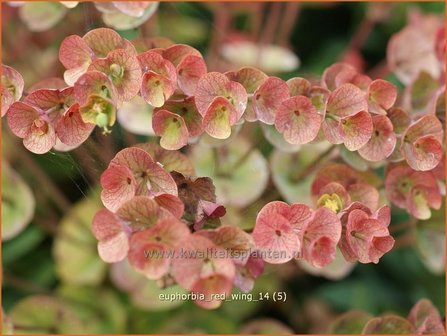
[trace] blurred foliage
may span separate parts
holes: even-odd
[[[378,265],[357,265],[349,276],[342,280],[332,281],[309,275],[292,263],[269,269],[257,280],[253,293],[283,291],[287,292],[287,302],[278,304],[270,300],[255,302],[238,301],[228,302],[215,311],[206,311],[189,302],[168,310],[148,311],[134,305],[126,292],[119,290],[105,273],[106,264],[95,265],[96,277],[86,280],[80,276],[85,270],[81,257],[98,258],[88,228],[92,215],[85,198],[95,187],[89,175],[79,166],[89,167],[90,175],[97,178],[106,164],[97,156],[86,157],[82,150],[66,153],[51,153],[41,156],[31,155],[31,159],[49,176],[70,202],[78,202],[73,211],[62,216],[64,210],[57,208],[46,192],[47,188],[31,168],[16,155],[15,148],[21,145],[8,140],[10,136],[3,125],[3,150],[14,169],[18,171],[36,195],[36,214],[30,225],[13,239],[3,242],[2,258],[3,270],[2,306],[7,315],[22,321],[28,321],[30,308],[23,299],[36,295],[52,296],[54,310],[63,302],[68,315],[74,314],[84,328],[88,324],[88,331],[99,333],[182,333],[187,332],[210,333],[236,333],[248,322],[260,318],[272,318],[282,322],[294,331],[300,333],[312,331],[320,322],[308,318],[310,302],[323,302],[318,311],[328,311],[326,318],[330,319],[351,309],[360,309],[375,316],[390,311],[406,316],[412,305],[421,298],[429,298],[444,317],[445,313],[445,275],[432,273],[421,261],[418,250],[413,246],[397,248],[383,257]],[[293,50],[301,59],[302,67],[291,73],[281,74],[282,78],[321,73],[325,67],[338,60],[364,17],[368,3],[303,3],[289,42]],[[28,34],[14,8],[4,6],[3,15],[10,19],[3,20],[3,62],[17,68],[29,84],[37,79],[61,74],[62,69],[57,60],[56,51],[62,39],[69,34],[81,34],[102,24],[95,12],[82,4],[68,12],[65,20],[52,30],[37,34]],[[157,19],[149,21],[150,34],[169,37],[176,42],[190,44],[206,55],[216,26],[213,16],[214,7],[201,3],[178,2],[174,3],[161,3]],[[393,4],[390,18],[376,25],[361,49],[368,70],[384,60],[387,42],[392,35],[405,25],[408,8],[417,7],[424,11],[444,14],[444,2]],[[129,142],[123,130],[117,129],[100,148],[106,157]],[[236,16],[235,27],[244,28],[250,18],[248,12],[240,11]],[[401,211],[395,211],[392,223],[406,222],[409,217]],[[38,321],[36,316],[35,323],[46,323],[44,331],[66,331],[65,325],[60,325],[58,330],[51,329],[51,321]],[[140,36],[139,28],[121,32],[124,37],[131,39]],[[262,154],[270,153],[273,147],[263,140],[258,142]],[[80,246],[75,246],[72,235],[90,244],[87,250]],[[61,225],[56,234],[47,228],[52,225]],[[139,136],[130,140],[145,141],[147,137]],[[39,310],[38,296],[32,303]],[[69,271],[77,272],[70,280]],[[82,217],[79,224],[76,216]]]

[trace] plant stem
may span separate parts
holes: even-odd
[[[284,12],[282,23],[280,26],[280,29],[278,33],[278,44],[284,46],[289,46],[290,41],[290,37],[292,33],[293,29],[296,25],[297,21],[297,17],[300,15],[301,4],[297,2],[286,2]]]
[[[322,153],[303,170],[300,172],[296,174],[291,173],[290,179],[294,182],[300,181],[301,180],[306,177],[310,174],[337,148],[336,145],[331,145],[329,148]]]
[[[18,288],[31,293],[45,294],[49,294],[52,293],[48,290],[18,277],[6,271],[4,271],[3,277],[4,283],[11,285],[13,287]]]

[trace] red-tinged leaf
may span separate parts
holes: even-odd
[[[442,135],[443,131],[441,122],[439,120],[435,115],[426,115],[418,120],[409,127],[405,133],[404,138],[404,142],[412,142],[418,139],[419,137],[427,135],[434,135],[442,142]]]
[[[185,122],[187,129],[188,127],[189,136],[194,137],[199,135],[203,133],[202,122],[202,116],[198,112],[195,104],[194,97],[189,97],[181,101],[175,100],[169,100],[163,105],[162,109],[164,109],[177,114],[182,117]]]
[[[152,3],[153,2],[143,1],[113,1],[113,5],[119,10],[125,14],[130,16],[137,17],[141,17],[144,13],[147,7],[151,5]]]
[[[391,220],[391,209],[388,205],[384,205],[376,211],[373,215],[373,219],[374,218],[378,219],[381,223],[383,225],[387,227],[389,227]]]
[[[264,72],[255,68],[249,67],[243,67],[237,71],[227,72],[226,75],[230,80],[237,82],[243,85],[248,94],[253,94],[258,88],[268,77]],[[256,115],[253,109],[252,98],[253,97],[249,97],[244,115],[245,120],[252,122],[257,120]]]
[[[304,96],[308,96],[308,94],[312,86],[310,82],[307,80],[303,78],[299,77],[295,77],[290,79],[286,82],[289,88],[290,95],[291,97],[296,96],[300,96],[300,95]]]
[[[325,118],[322,123],[321,128],[326,139],[326,140],[332,144],[342,144],[344,139],[343,138],[343,133],[340,131],[342,130],[340,122],[334,119],[330,118]]]
[[[238,119],[237,112],[234,107],[225,97],[217,96],[212,102],[209,106],[203,118],[202,126],[206,133],[215,138],[220,139],[227,139],[231,134],[231,126],[235,124]]]
[[[130,239],[129,262],[138,271],[142,273],[149,279],[159,279],[168,272],[172,257],[173,249],[179,241],[189,235],[189,231],[185,224],[174,218],[166,218],[160,220],[153,226],[148,229],[134,233]]]
[[[370,139],[372,135],[373,131],[373,124],[371,115],[367,111],[362,111],[354,115],[343,118],[340,123],[340,132],[342,135],[344,144],[348,150],[353,151],[357,150],[363,147]]]
[[[30,135],[33,123],[41,117],[37,110],[33,107],[29,105],[22,102],[16,102],[11,105],[8,111],[7,117],[8,125],[13,134],[21,138],[24,138]]]
[[[82,38],[76,35],[70,35],[63,40],[60,47],[59,52],[59,59],[60,61],[66,69],[81,68],[86,69],[92,60],[95,56],[92,50]]]
[[[78,67],[69,69],[65,71],[63,77],[64,77],[64,81],[69,85],[75,85],[75,84],[80,77],[87,72],[89,67],[91,63],[86,63]]]
[[[138,55],[138,60],[141,67],[143,73],[150,71],[152,71],[163,76],[167,78],[171,81],[174,88],[176,87],[177,78],[176,69],[172,63],[168,60],[164,59],[162,55],[155,51],[151,50]]]
[[[351,83],[358,87],[363,91],[367,92],[368,88],[370,85],[372,81],[372,80],[369,76],[362,74],[358,74],[354,76],[350,82]]]
[[[365,159],[369,161],[380,161],[385,159],[390,156],[393,152],[396,145],[396,136],[394,132],[393,125],[389,118],[381,115],[377,115],[372,117],[373,127],[374,129],[371,137],[367,144],[358,150],[358,153]]]
[[[387,51],[387,59],[390,70],[394,72],[399,80],[405,84],[410,84],[421,71],[425,71],[433,77],[438,78],[440,73],[439,61],[436,56],[432,41],[426,37],[424,33],[420,28],[413,26],[407,26],[391,38],[388,44]]]
[[[171,273],[178,284],[187,289],[192,290],[196,282],[201,279],[214,275],[220,275],[226,277],[232,282],[235,275],[235,267],[231,259],[227,257],[227,252],[223,249],[217,246],[211,240],[199,235],[192,235],[180,241],[173,257]]]
[[[167,110],[158,110],[153,114],[152,123],[152,127],[156,135],[161,137],[160,141],[160,145],[164,148],[170,150],[177,150],[187,145],[189,133],[185,123],[182,117]]]
[[[350,167],[346,165],[337,163],[331,163],[319,170],[312,185],[311,190],[313,195],[318,195],[320,190],[328,184],[332,182],[337,182],[346,188],[355,183],[363,182],[361,175]]]
[[[108,167],[101,176],[101,185],[103,189],[101,193],[101,199],[106,208],[112,211],[118,210],[120,206],[134,197],[137,190],[137,183],[130,169],[125,166],[117,165]]]
[[[223,301],[218,298],[225,297],[231,293],[232,287],[232,281],[225,276],[220,274],[212,275],[198,279],[193,285],[191,289],[192,293],[204,294],[204,300],[199,299],[194,301],[197,305],[203,308],[208,309],[215,309],[219,307]]]
[[[419,138],[412,143],[406,142],[404,137],[404,142],[402,143],[401,150],[408,163],[413,169],[421,171],[426,171],[434,169],[438,165],[442,159],[443,153],[442,145],[439,141],[439,136],[431,135],[426,135]]]
[[[326,112],[327,104],[330,93],[330,91],[322,87],[316,86],[312,86],[308,92],[308,96],[312,103],[320,114],[324,116]]]
[[[276,111],[282,102],[290,97],[289,90],[288,86],[286,82],[276,77],[269,77],[260,85],[258,89],[254,92],[252,100],[252,106],[255,112],[257,119],[265,123],[270,125],[274,124],[275,120]]]
[[[284,263],[294,258],[297,254],[301,247],[301,244],[289,221],[285,218],[278,215],[275,219],[271,218],[267,220],[257,219],[257,222],[253,232],[253,238],[258,249],[259,249],[263,259],[267,262],[273,264]]]
[[[316,210],[302,233],[303,241],[303,258],[316,267],[323,267],[334,261],[336,254],[336,248],[337,244],[340,239],[342,230],[340,221],[335,212],[325,207],[321,207]]]
[[[109,166],[119,165],[128,167],[133,173],[137,183],[137,195],[145,195],[161,193],[168,193],[177,196],[177,187],[173,179],[168,172],[163,169],[160,165],[153,161],[153,160],[149,154],[143,150],[135,147],[130,148],[127,148],[119,152],[111,162]]]
[[[209,238],[217,245],[224,248],[228,251],[230,256],[237,265],[245,265],[248,261],[251,255],[250,253],[254,248],[254,242],[252,236],[244,231],[240,228],[235,226],[226,225],[214,230],[204,230],[197,233],[205,234],[205,237]]]
[[[79,109],[79,105],[76,104],[71,106],[61,118],[57,122],[55,127],[57,136],[61,141],[63,143],[69,146],[76,146],[84,142],[89,136],[93,130],[96,124],[89,123],[85,123],[82,119]]]
[[[114,86],[106,74],[98,71],[89,71],[81,76],[74,85],[74,97],[81,106],[87,103],[91,95],[95,94],[109,99],[114,102],[117,96],[116,90]]]
[[[2,101],[1,114],[2,118],[6,113],[10,105],[19,100],[22,96],[23,91],[24,87],[24,82],[23,78],[19,72],[12,68],[8,66],[2,64],[1,75],[2,73],[1,84],[1,89]]]
[[[24,102],[36,108],[47,116],[49,121],[53,123],[57,121],[62,115],[69,106],[74,102],[73,95],[73,88],[68,88],[61,91],[60,90],[46,89],[41,89],[31,92],[24,100]]]
[[[41,118],[35,120],[31,126],[31,132],[23,139],[23,143],[26,148],[32,152],[36,154],[43,154],[49,151],[56,143],[56,134],[52,125],[48,123],[45,119]]]
[[[136,196],[126,202],[120,207],[116,213],[121,220],[134,232],[149,228],[155,225],[159,221],[166,218],[175,218],[170,212],[165,209],[160,207],[155,200],[147,196]]]
[[[168,272],[170,264],[170,258],[164,257],[168,252],[163,244],[154,243],[146,241],[141,236],[145,234],[145,230],[134,234],[130,240],[130,248],[128,254],[129,263],[133,266],[135,270],[145,275],[148,279],[155,280],[159,279]]]
[[[330,114],[332,116],[344,117],[353,115],[361,111],[366,111],[368,107],[366,96],[364,92],[360,89],[352,84],[344,84],[336,89],[330,94],[328,98],[326,115]]]
[[[264,262],[261,257],[257,255],[257,252],[253,252],[250,256],[246,262],[245,266],[236,265],[236,275],[234,281],[234,285],[244,292],[250,292],[253,288],[255,279],[259,277],[263,273],[264,269]]]
[[[193,55],[195,56],[202,57],[202,56],[199,51],[192,47],[187,45],[181,44],[175,44],[165,49],[162,53],[163,58],[167,59],[168,60],[177,67],[182,61],[186,56]]]
[[[184,207],[185,207],[183,203],[180,199],[179,197],[169,194],[160,194],[156,196],[155,195],[154,199],[160,207],[161,207],[169,211],[173,216],[177,218],[181,218],[184,212]]]
[[[378,190],[372,186],[365,183],[356,183],[348,186],[348,192],[350,196],[352,202],[359,202],[368,207],[371,211],[375,211],[379,204],[379,198],[380,196]]]
[[[391,83],[385,80],[377,79],[372,82],[369,86],[368,91],[368,111],[372,113],[382,114],[385,115],[389,109],[393,106],[396,100],[397,96],[397,90],[395,86]]]
[[[136,56],[136,51],[132,44],[128,41],[122,38],[118,33],[111,29],[107,28],[97,28],[90,31],[83,36],[83,39],[92,50],[97,58],[106,58],[110,52],[116,49],[123,49],[135,56]]]
[[[195,172],[194,168],[191,162],[186,155],[178,151],[169,151],[162,148],[156,143],[144,143],[133,146],[141,149],[145,151],[152,157],[154,161],[159,163],[166,171],[170,172],[174,171],[178,172],[187,176],[194,176]]]
[[[310,99],[304,96],[296,96],[283,101],[277,110],[275,120],[275,126],[278,131],[283,134],[286,141],[292,144],[305,144],[315,139],[320,129],[322,119],[310,100]]]
[[[246,91],[251,94],[255,92],[258,88],[268,77],[265,73],[258,69],[251,67],[244,67],[236,71],[227,72],[226,75],[230,80],[237,82],[243,85]]]
[[[205,62],[202,57],[194,55],[189,55],[184,57],[177,67],[178,79],[178,86],[186,95],[190,96],[194,95],[199,79],[207,73],[207,67]]]
[[[442,200],[438,186],[434,186],[432,182],[427,181],[423,181],[412,188],[407,196],[407,202],[406,207],[411,214],[415,217],[422,220],[429,219],[431,216],[431,212],[430,208],[437,209],[441,208]]]
[[[421,299],[414,305],[409,314],[408,319],[411,324],[416,328],[415,332],[418,334],[445,334],[445,328],[440,314],[436,308],[433,303],[426,299]]]
[[[119,218],[113,213],[106,209],[102,209],[95,214],[92,223],[92,232],[98,241],[98,251],[102,260],[109,263],[117,262],[123,260],[127,255],[129,248],[129,244],[127,235]]]
[[[223,74],[215,72],[210,72],[203,76],[198,82],[195,94],[195,102],[199,113],[204,117],[216,97],[220,96],[227,100],[235,108],[237,115],[237,119],[238,121],[246,109],[247,103],[247,94],[244,88],[241,84],[230,80]]]
[[[336,63],[324,70],[322,77],[322,85],[326,88],[332,91],[333,90],[346,83],[349,83],[357,74],[356,69],[352,66],[348,64],[344,63]]]
[[[163,37],[141,37],[132,40],[132,43],[136,49],[138,53],[143,53],[149,50],[154,49],[159,49],[163,50],[160,52],[161,54],[164,49],[164,48],[168,48],[174,44],[170,39]]]
[[[387,172],[385,182],[385,188],[388,199],[392,201],[394,204],[400,208],[405,208],[406,204],[406,200],[407,196],[414,184],[413,178],[422,178],[429,179],[434,181],[433,177],[430,178],[430,172],[423,172],[415,174],[414,175],[413,170],[409,167],[400,165],[393,168]]]
[[[152,71],[147,71],[143,76],[141,89],[141,93],[146,102],[155,107],[162,107],[167,100],[172,96],[175,90],[174,83],[168,78],[162,75],[156,73]]]
[[[100,71],[107,74],[115,87],[119,101],[128,101],[137,95],[140,89],[142,74],[138,60],[132,53],[122,49],[110,51],[106,59],[98,59],[92,62],[88,69],[90,71]]]
[[[368,214],[363,211],[358,209],[355,209],[350,212],[346,228],[345,239],[347,240],[347,244],[352,251],[358,261],[362,263],[378,263],[380,258],[386,253],[390,251],[394,245],[394,239],[389,234],[388,228],[379,221],[379,220],[371,218]]]
[[[301,248],[301,243],[298,235],[304,228],[311,215],[311,211],[307,206],[298,204],[290,206],[283,202],[271,202],[264,206],[258,214],[255,227],[253,231],[253,237],[256,247],[261,251],[263,259],[270,263],[284,263],[296,257]]]

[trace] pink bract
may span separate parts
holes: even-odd
[[[202,76],[197,85],[195,93],[195,102],[199,113],[204,117],[205,117],[213,103],[213,102],[217,97],[221,97],[234,107],[236,117],[236,121],[240,119],[246,108],[247,104],[247,94],[243,86],[239,83],[232,81],[222,74],[215,72],[210,72],[203,76]]]
[[[307,206],[300,204],[289,205],[283,202],[277,201],[273,201],[264,206],[258,214],[253,232],[253,238],[256,246],[259,250],[264,260],[270,263],[285,263],[298,255],[302,245],[299,238],[299,235],[305,226],[305,224],[311,216],[311,211]]]
[[[434,115],[426,115],[410,125],[404,134],[401,147],[401,151],[407,162],[414,170],[426,171],[435,168],[439,163],[442,158],[442,148],[443,130],[442,125],[438,118]]]
[[[117,262],[123,260],[127,255],[129,248],[129,239],[124,226],[118,216],[106,209],[102,209],[96,213],[93,219],[92,230],[95,237],[98,241],[98,251],[102,260],[111,263]]]
[[[373,128],[374,129],[370,139],[365,146],[361,147],[358,151],[359,155],[367,160],[372,161],[378,161],[383,160],[390,156],[394,150],[396,143],[396,136],[394,132],[393,124],[388,117],[380,115],[372,116]]]
[[[286,82],[276,77],[269,77],[263,82],[253,94],[252,104],[257,120],[270,125],[274,124],[275,122],[276,111],[282,102],[290,97],[288,87]]]
[[[15,102],[10,107],[7,114],[8,125],[12,132],[17,136],[23,139],[23,143],[26,148],[32,152],[38,154],[42,154],[48,152],[56,143],[56,134],[54,129],[50,122],[48,115],[39,111],[31,106],[21,102]]]
[[[11,67],[2,64],[1,75],[2,73],[1,88],[2,103],[1,106],[1,116],[3,117],[6,113],[10,105],[15,102],[20,100],[22,96],[23,91],[24,87],[24,82],[23,78],[19,72]]]
[[[167,193],[177,195],[177,187],[171,176],[161,166],[156,163],[148,153],[141,149],[133,147],[125,149],[119,152],[111,162],[108,168],[101,177],[101,183],[104,189],[101,194],[101,198],[105,206],[113,211],[120,207],[126,201],[137,195],[156,195],[159,193]]]
[[[129,101],[136,96],[140,89],[142,74],[140,66],[137,58],[133,52],[130,52],[123,49],[117,49],[108,53],[107,58],[94,60],[89,67],[88,72],[93,70],[102,72],[107,74],[116,89],[118,101]]]
[[[304,96],[296,96],[283,101],[277,110],[275,121],[275,126],[278,131],[283,134],[286,141],[293,144],[305,144],[315,139],[320,129],[322,118],[313,105],[310,99]]]
[[[154,112],[152,120],[152,126],[156,135],[161,136],[160,145],[164,148],[170,150],[176,150],[181,148],[187,144],[188,140],[189,133],[184,120],[182,117],[167,110],[161,109]]]
[[[193,290],[199,280],[212,276],[220,275],[226,278],[232,283],[235,275],[235,267],[230,258],[226,257],[227,253],[225,250],[215,245],[211,240],[199,235],[193,234],[179,242],[172,263],[172,268],[171,273],[178,284],[187,289]]]
[[[321,207],[312,213],[312,217],[305,227],[302,237],[303,241],[303,255],[302,257],[314,266],[320,268],[325,266],[332,262],[335,258],[336,248],[341,235],[341,224],[339,219],[335,213],[326,207]]]
[[[386,176],[385,185],[387,196],[395,205],[401,208],[407,209],[410,214],[419,219],[426,219],[430,218],[431,214],[430,208],[439,209],[441,205],[442,200],[438,184],[434,175],[432,172],[426,172],[416,171],[407,166],[399,165],[389,170]]]
[[[348,261],[353,261],[357,260],[362,263],[370,263],[368,262],[378,263],[380,258],[386,253],[391,250],[394,244],[394,240],[390,235],[388,229],[390,218],[390,212],[388,207],[384,206],[372,215],[369,211],[358,209],[350,210],[347,221],[344,225],[343,234],[341,246],[341,250],[343,254]]]

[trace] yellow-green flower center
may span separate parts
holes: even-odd
[[[343,209],[343,203],[341,199],[337,194],[333,193],[334,194],[325,194],[321,196],[317,202],[317,204],[319,207],[323,206],[328,208],[337,213],[341,210]]]

